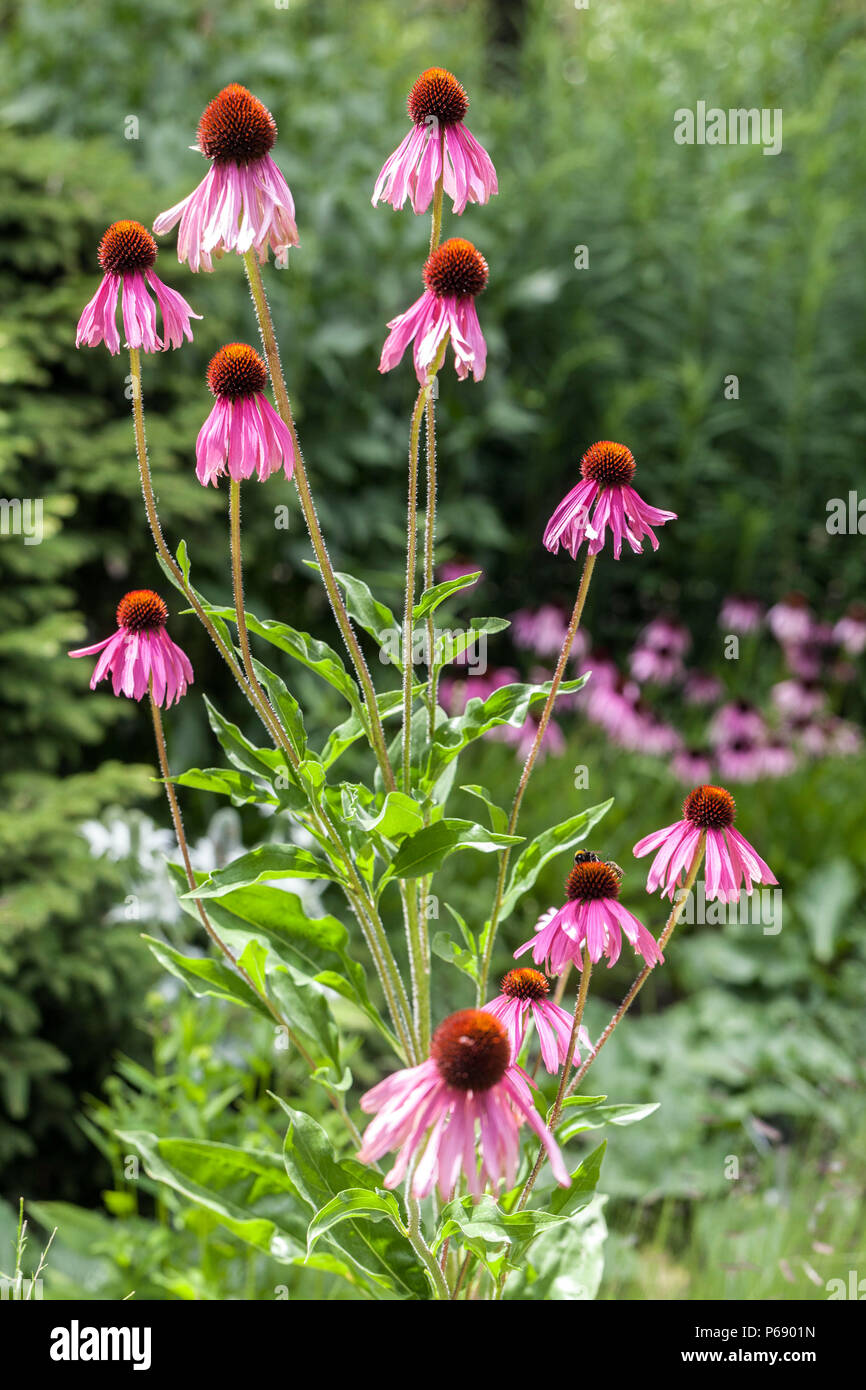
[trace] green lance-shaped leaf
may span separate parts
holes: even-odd
[[[438,724],[432,740],[425,749],[421,761],[426,785],[434,783],[445,767],[471,742],[481,737],[492,728],[505,724],[517,727],[522,726],[533,704],[546,698],[550,692],[552,682],[547,682],[541,685],[523,684],[505,685],[492,693],[486,700],[470,699],[463,714],[445,720]],[[578,679],[561,683],[560,693],[572,693],[582,688],[588,676],[582,676]]]
[[[218,1217],[222,1225],[245,1242],[283,1263],[298,1264],[305,1262],[308,1217],[278,1154],[204,1141],[159,1137],[146,1131],[124,1131],[118,1135],[122,1142],[140,1155],[147,1174]]]
[[[453,662],[473,645],[480,636],[496,634],[506,629],[512,624],[507,620],[495,617],[474,617],[469,620],[468,626],[449,630],[447,636],[440,633],[435,650],[434,667],[437,673]]]
[[[571,1215],[566,1223],[547,1232],[541,1232],[534,1241],[529,1258],[523,1258],[518,1269],[509,1276],[503,1296],[506,1300],[531,1301],[592,1301],[597,1295],[604,1269],[604,1244],[607,1234],[603,1211],[606,1197],[595,1195],[587,1205]]]
[[[399,624],[393,612],[383,603],[376,599],[365,582],[346,572],[335,572],[335,577],[344,594],[346,609],[352,619],[365,631],[379,641],[384,633],[396,628],[399,632]],[[304,564],[321,574],[319,563],[313,560],[306,560]]]
[[[311,1253],[317,1241],[330,1230],[343,1221],[361,1218],[372,1222],[388,1219],[403,1236],[407,1236],[407,1229],[403,1223],[396,1198],[390,1193],[382,1194],[362,1188],[347,1188],[322,1207],[309,1225],[307,1236],[307,1254]]]
[[[310,917],[297,894],[272,886],[258,884],[233,890],[208,901],[207,912],[222,937],[233,949],[241,949],[254,935],[266,941],[277,960],[304,972],[309,982],[342,995],[362,1011],[399,1056],[402,1051],[394,1035],[369,997],[364,967],[349,954],[349,932],[335,916]],[[183,908],[194,920],[199,921],[195,903],[188,897],[185,873],[176,865],[168,866]],[[206,875],[197,873],[197,880],[204,882]],[[338,961],[342,974],[333,968]]]
[[[522,837],[499,834],[468,820],[445,818],[418,831],[405,839],[380,882],[380,888],[393,877],[414,878],[428,875],[436,871],[453,852],[466,849],[489,853],[508,845],[519,843]]]
[[[460,789],[483,801],[488,808],[491,827],[495,832],[505,832],[508,819],[506,811],[494,802],[489,791],[485,787],[475,784],[463,784]]]
[[[577,1134],[585,1131],[597,1129],[610,1125],[626,1126],[639,1122],[659,1109],[660,1103],[615,1104],[608,1106],[601,1104],[588,1107],[581,1107],[577,1116],[573,1112],[572,1103],[581,1099],[580,1097],[570,1097],[564,1102],[563,1113],[557,1128],[557,1134],[560,1142],[565,1143]]]
[[[606,814],[613,804],[613,797],[606,801],[574,815],[540,833],[522,850],[513,867],[504,895],[499,917],[500,923],[508,918],[520,899],[534,884],[540,871],[551,858],[569,849],[586,838],[592,829]]]
[[[350,1216],[340,1224],[338,1231],[328,1230],[326,1237],[334,1246],[337,1254],[356,1270],[376,1296],[394,1299],[426,1299],[429,1293],[426,1276],[408,1240],[390,1223],[376,1223]],[[295,1189],[314,1217],[337,1196],[347,1190],[375,1191],[381,1184],[380,1175],[353,1159],[338,1160],[324,1130],[309,1116],[277,1098],[289,1120],[284,1149],[285,1169]]]
[[[279,805],[279,801],[276,796],[264,791],[249,774],[233,769],[209,768],[191,768],[171,779],[177,785],[230,797],[233,805],[238,806],[253,803]]]
[[[265,1005],[243,978],[222,961],[206,957],[187,957],[172,947],[144,934],[143,939],[162,966],[185,984],[192,994],[197,997],[210,996],[251,1008],[267,1017],[271,1017]]]
[[[413,609],[413,621],[418,622],[430,615],[447,599],[452,595],[475,584],[481,576],[482,570],[447,581],[443,581],[424,591]]]
[[[356,802],[349,818],[357,823],[367,835],[375,835],[383,839],[396,841],[416,832],[423,827],[424,819],[423,812],[420,806],[414,799],[402,792],[395,791],[387,793],[381,806],[373,812],[369,812]]]
[[[360,713],[362,705],[359,689],[355,681],[349,674],[340,656],[327,644],[286,624],[272,620],[260,620],[247,611],[246,616],[248,630],[285,652],[318,675],[342,694],[353,709]],[[225,621],[234,622],[237,617],[233,608],[207,608],[209,614],[218,616]]]
[[[283,844],[267,844],[238,857],[224,869],[214,871],[194,890],[190,890],[185,896],[201,899],[219,897],[235,889],[249,887],[275,878],[326,879],[341,883],[341,876],[337,869],[298,846]]]

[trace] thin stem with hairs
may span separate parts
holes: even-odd
[[[596,555],[588,554],[585,560],[574,607],[539,724],[516,790],[507,827],[507,834],[514,835],[523,798],[545,734],[562,680],[577,630],[580,624],[596,560]],[[478,1003],[482,1002],[485,995],[499,917],[501,911],[510,856],[510,846],[505,846],[501,855],[493,908],[485,942],[478,988]]]

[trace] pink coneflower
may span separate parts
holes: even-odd
[[[683,694],[686,703],[698,706],[713,704],[720,698],[724,690],[722,682],[715,675],[697,670],[688,672],[684,687]]]
[[[760,779],[765,773],[765,745],[743,738],[719,746],[716,751],[716,756],[719,773],[726,781],[741,782],[753,782]]]
[[[766,734],[766,724],[760,712],[746,701],[738,700],[722,705],[714,714],[708,728],[709,739],[714,745],[731,744],[739,740],[745,740],[751,742],[762,742]]]
[[[436,567],[439,582],[445,582],[464,577],[470,574],[479,574],[479,579],[475,580],[473,584],[466,587],[472,587],[483,580],[484,573],[479,564],[455,558],[449,561],[445,561]]]
[[[441,68],[429,68],[417,79],[410,93],[407,105],[413,128],[383,166],[376,183],[372,199],[374,207],[381,199],[399,210],[409,196],[415,214],[424,213],[431,202],[438,179],[443,174],[443,192],[453,200],[453,213],[462,214],[468,202],[485,203],[498,191],[496,172],[488,154],[462,122],[470,104],[465,90],[451,73]]]
[[[118,630],[100,643],[68,653],[74,658],[100,654],[90,681],[91,690],[111,671],[114,693],[138,700],[151,689],[156,704],[168,706],[179,701],[193,680],[193,671],[187,655],[169,638],[166,629],[168,610],[162,599],[152,591],[144,589],[128,592],[117,607]]]
[[[784,777],[792,773],[797,768],[797,759],[793,750],[786,744],[778,739],[774,739],[762,749],[763,776],[774,778]]]
[[[192,342],[191,318],[200,319],[181,295],[164,284],[153,271],[157,255],[157,245],[145,228],[137,222],[125,220],[111,224],[101,239],[98,250],[99,264],[105,273],[96,293],[83,310],[76,332],[76,348],[84,344],[93,347],[103,341],[112,355],[120,351],[120,342],[116,322],[119,293],[122,301],[122,313],[126,346],[150,353],[181,346],[184,338]],[[162,316],[164,338],[159,338],[156,329],[156,307],[148,292],[148,287],[154,293]]]
[[[845,615],[836,623],[832,631],[834,640],[841,645],[849,656],[856,657],[862,654],[866,647],[866,606],[859,604],[853,604]]]
[[[724,600],[720,610],[718,622],[724,632],[745,635],[755,631],[760,627],[764,614],[763,605],[756,599],[732,595]]]
[[[523,724],[519,726],[505,724],[494,727],[484,736],[492,740],[504,742],[514,747],[519,758],[523,760],[527,757],[533,746],[538,731],[539,721],[528,715]],[[565,750],[565,739],[561,729],[554,719],[550,719],[547,724],[536,760],[541,761],[549,755],[558,756]]]
[[[770,608],[766,616],[771,631],[781,644],[795,644],[807,641],[811,634],[813,623],[813,617],[803,594],[794,592]]]
[[[629,662],[631,673],[635,680],[643,684],[669,685],[683,676],[684,668],[680,655],[673,651],[638,644],[631,652]]]
[[[559,974],[570,961],[582,969],[584,944],[588,948],[590,959],[595,963],[604,955],[612,968],[621,951],[621,928],[638,954],[651,966],[663,959],[656,941],[643,925],[618,901],[622,873],[617,867],[594,858],[575,864],[566,881],[565,890],[567,900],[563,907],[542,917],[537,924],[535,935],[514,952],[516,958],[531,948],[535,964],[544,964],[549,974]]]
[[[261,482],[283,466],[286,478],[292,478],[294,466],[294,449],[290,431],[263,393],[267,380],[267,369],[261,357],[247,344],[233,343],[220,348],[208,366],[207,383],[217,402],[199,432],[196,444],[197,476],[202,485],[217,484],[217,479],[227,474],[236,481],[249,478],[256,472]]]
[[[575,559],[578,549],[587,537],[589,554],[598,554],[603,547],[607,528],[611,529],[615,559],[620,559],[623,539],[627,540],[634,553],[642,553],[642,539],[649,538],[654,550],[658,550],[658,540],[651,528],[676,518],[676,514],[648,506],[631,485],[636,466],[632,453],[626,446],[610,441],[601,441],[592,445],[581,460],[581,481],[567,495],[555,510],[544,532],[543,543],[548,550],[557,554],[561,543]]]
[[[489,1181],[495,1192],[503,1182],[510,1188],[515,1182],[519,1159],[519,1126],[526,1120],[546,1148],[555,1179],[562,1187],[571,1185],[558,1146],[533,1106],[529,1080],[519,1067],[511,1064],[511,1043],[502,1022],[481,1009],[465,1009],[446,1018],[433,1035],[430,1057],[421,1065],[397,1071],[361,1097],[361,1109],[376,1116],[365,1131],[358,1159],[371,1164],[393,1149],[400,1149],[397,1161],[383,1182],[388,1190],[400,1185],[414,1159],[419,1158],[412,1177],[412,1196],[422,1200],[437,1186],[444,1201],[452,1195],[462,1171],[470,1193],[477,1199]],[[480,1131],[480,1171],[476,1150],[476,1128]]]
[[[470,672],[466,679],[456,680],[445,676],[439,683],[440,700],[443,706],[452,715],[462,714],[471,699],[485,700],[496,690],[505,685],[520,682],[519,672],[513,668],[494,668],[484,673]]]
[[[574,1017],[547,997],[550,986],[545,976],[539,972],[528,968],[515,968],[507,973],[501,983],[501,994],[484,1006],[484,1011],[498,1018],[506,1028],[512,1048],[512,1059],[515,1063],[523,1046],[530,1013],[535,1024],[545,1068],[551,1074],[557,1073],[567,1057]],[[578,1031],[578,1042],[593,1051],[587,1029],[581,1025]],[[579,1053],[575,1048],[574,1063],[579,1066],[581,1059]]]
[[[671,755],[683,747],[683,739],[678,730],[662,721],[647,711],[638,711],[639,721],[636,730],[636,741],[633,746],[637,751],[659,757]]]
[[[253,248],[261,264],[267,260],[269,246],[274,252],[276,265],[286,267],[289,247],[299,245],[293,198],[283,176],[269,154],[278,133],[274,119],[262,103],[240,84],[230,84],[208,105],[200,119],[196,149],[213,162],[205,178],[189,196],[157,217],[153,225],[158,235],[168,232],[180,220],[177,249],[179,261],[187,261],[193,271],[213,269],[212,258],[231,250],[243,255]]]
[[[783,715],[802,720],[816,714],[826,705],[826,695],[816,682],[809,680],[785,680],[774,685],[771,689],[771,698],[774,705]]]
[[[487,285],[488,264],[471,242],[461,238],[450,238],[431,253],[424,266],[425,291],[408,310],[388,323],[390,333],[384,344],[378,370],[384,373],[398,364],[410,342],[414,342],[413,357],[418,380],[423,383],[444,342],[449,336],[454,350],[456,373],[462,381],[471,370],[476,382],[484,377],[486,366],[486,343],[481,330],[474,301]]]
[[[712,765],[709,756],[699,750],[683,749],[675,754],[671,762],[671,768],[674,774],[680,782],[693,786],[698,782],[704,781],[711,775]]]
[[[554,604],[543,604],[537,609],[522,609],[511,616],[513,640],[517,646],[528,649],[540,656],[558,655],[566,637],[569,624],[564,611]]]
[[[741,882],[745,881],[747,894],[752,892],[753,883],[777,884],[776,878],[748,841],[733,828],[736,808],[734,799],[725,788],[702,784],[689,793],[683,805],[684,819],[655,832],[636,843],[633,852],[637,858],[657,850],[647,878],[647,892],[653,892],[660,887],[662,895],[673,899],[676,888],[682,884],[692,863],[703,832],[706,836],[705,887],[707,901],[715,898],[728,902],[737,900]]]

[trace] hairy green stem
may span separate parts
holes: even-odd
[[[631,1006],[640,990],[655,967],[646,965],[636,979],[622,1002],[605,1028],[594,1048],[576,1074],[566,1094],[570,1095],[576,1090],[600,1051]],[[689,894],[694,884],[703,857],[705,845],[705,833],[703,833],[696,849],[695,856],[682,888],[677,896],[659,940],[659,946],[663,952],[680,918]]]
[[[514,798],[507,827],[507,834],[514,835],[523,798],[543,740],[563,677],[575,636],[581,620],[597,556],[588,554],[585,560],[574,608],[558,660],[551,686],[532,746],[525,762]],[[485,942],[478,988],[478,1004],[483,1003],[486,990],[496,933],[504,894],[511,847],[507,846],[502,850],[493,908]]]
[[[552,1135],[561,1115],[579,1031],[583,1016],[591,978],[592,964],[588,946],[585,945],[580,983],[577,996],[573,1024],[566,1057],[563,1065],[556,1097],[549,1121],[549,1128]],[[519,1212],[525,1206],[548,1152],[544,1146],[540,1143],[538,1155],[514,1210]]]
[[[267,995],[255,982],[213,926],[201,900],[196,898],[194,902],[206,932],[227,962],[260,1000],[301,1056],[311,1071],[315,1070],[316,1063],[287,1021]],[[151,689],[149,693],[155,740],[162,777],[189,888],[194,892],[197,886],[179,804],[171,778],[161,714]],[[329,1091],[329,1098],[348,1128],[354,1143],[361,1145],[361,1136],[348,1113],[341,1098]]]
[[[387,788],[394,791],[396,784],[388,755],[384,732],[371,676],[340,592],[323,537],[305,468],[280,360],[277,341],[259,264],[254,251],[249,251],[243,257],[278,410],[290,433],[294,450],[294,479],[312,544],[333,613],[349,653],[364,695],[368,724],[367,732]]]
[[[421,1230],[420,1217],[420,1205],[417,1199],[411,1196],[407,1185],[406,1203],[409,1220],[407,1234],[409,1241],[422,1263],[432,1287],[436,1301],[450,1299],[450,1293],[447,1283],[434,1254],[425,1240]]]

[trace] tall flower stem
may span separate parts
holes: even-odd
[[[411,795],[412,712],[414,675],[412,656],[414,625],[415,586],[417,565],[417,490],[421,423],[430,400],[437,374],[443,362],[448,341],[446,335],[419,391],[410,421],[409,469],[407,506],[406,577],[402,641],[403,691],[402,768],[402,787],[406,795]],[[406,894],[407,941],[418,1039],[430,1037],[430,997],[429,952],[425,914],[423,928],[419,913],[418,888],[414,883],[409,883]]]
[[[588,945],[584,950],[583,964],[574,1017],[567,1053],[561,1074],[557,1094],[549,1121],[549,1130],[553,1133],[561,1115],[576,1045],[579,1030],[582,1020],[589,988],[592,966]],[[544,1145],[540,1145],[538,1155],[514,1210],[519,1212],[525,1206],[543,1164],[547,1155]]]
[[[229,506],[230,520],[230,549],[233,591],[238,637],[247,680],[256,697],[257,703],[271,709],[270,704],[256,676],[252,659],[244,603],[241,534],[241,509],[240,482],[231,477]],[[294,753],[286,738],[283,744],[285,751]]]
[[[365,936],[380,978],[394,1025],[398,1032],[408,1060],[413,1056],[412,1039],[409,1027],[408,1002],[405,997],[397,966],[375,908],[371,914],[369,901],[346,848],[335,826],[325,812],[313,808],[313,814],[321,829],[321,833],[334,844],[351,881],[350,897],[363,930],[366,922]],[[276,720],[255,673],[251,652],[244,608],[241,534],[240,483],[233,478],[230,483],[230,541],[233,588],[238,636],[247,680],[264,717],[269,714]],[[300,766],[299,758],[289,739],[277,722],[280,745],[296,774]]]
[[[417,1199],[411,1196],[407,1185],[406,1203],[408,1216],[407,1238],[424,1267],[437,1301],[450,1299],[450,1292],[445,1277],[433,1252],[427,1244],[421,1231],[420,1214],[420,1205]]]
[[[233,652],[223,640],[180,568],[165,541],[158,515],[148,460],[143,403],[140,349],[130,347],[129,352],[135,444],[145,508],[152,536],[158,553],[229,667],[242,692],[249,701],[255,705]]]
[[[431,225],[430,254],[438,247],[441,238],[444,177],[444,134],[440,131],[439,135],[440,147],[440,165],[443,169],[443,173],[439,176],[434,190]]]
[[[512,805],[506,833],[512,836],[515,832],[521,805],[531,774],[535,765],[559,690],[577,630],[580,624],[596,560],[596,555],[586,555],[573,611],[535,737],[524,765]],[[482,960],[478,991],[478,1003],[482,1003],[485,995],[495,937],[501,910],[510,855],[510,845],[502,850],[493,908]]]
[[[369,726],[369,736],[385,783],[389,790],[394,790],[396,785],[390,761],[372,679],[341,595],[323,537],[305,468],[280,360],[277,341],[259,264],[253,251],[249,251],[243,257],[278,410],[291,435],[295,459],[293,476],[320,571],[334,616],[344,640],[363,691]]]
[[[577,1088],[600,1051],[631,1006],[640,990],[655,967],[647,965],[639,974],[619,1007],[605,1028],[594,1048],[576,1074],[566,1094],[571,1095]],[[696,878],[703,857],[705,844],[705,832],[703,832],[683,886],[678,895],[659,939],[659,947],[664,951],[680,918]]]
[[[196,898],[194,902],[206,932],[226,961],[260,1000],[297,1050],[311,1071],[316,1070],[316,1063],[286,1020],[264,991],[257,985],[213,926],[201,900]],[[194,892],[197,886],[179,805],[171,778],[161,714],[150,690],[150,704],[156,745],[162,777],[189,888]],[[362,1138],[338,1095],[328,1092],[331,1101],[349,1129],[353,1141],[360,1146]]]

